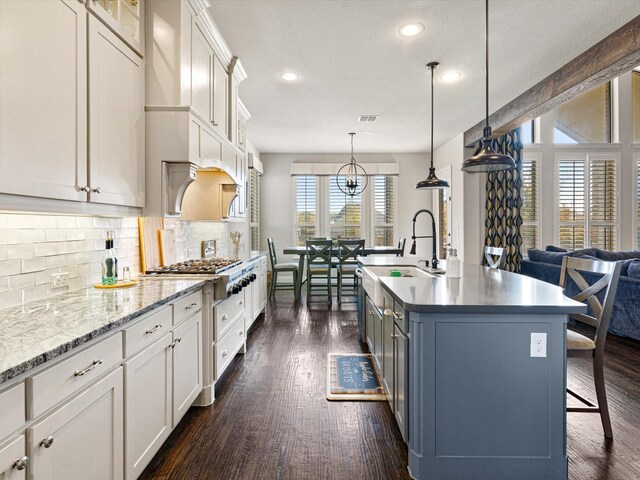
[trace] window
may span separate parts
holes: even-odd
[[[615,250],[616,236],[615,222],[616,212],[616,163],[613,158],[600,155],[575,155],[575,159],[560,159],[559,164],[559,243],[561,247],[569,249],[579,249],[587,246],[602,248],[608,250]]]
[[[338,187],[336,180],[336,176],[330,176],[328,179],[329,203],[329,227],[328,236],[333,239],[346,238],[362,238],[362,202],[361,193],[351,197],[343,193]]]
[[[559,144],[594,143],[611,143],[611,87],[609,82],[595,87],[570,100],[559,105],[554,111],[554,143]]]
[[[252,250],[260,250],[260,175],[258,171],[251,167],[250,172],[250,244]]]
[[[633,143],[640,143],[640,67],[637,67],[632,73],[632,88],[633,122]]]
[[[522,242],[521,250],[524,256],[528,248],[537,248],[538,244],[538,197],[537,193],[538,185],[538,173],[539,155],[525,153],[522,163],[522,170],[521,174],[522,182],[522,205],[521,212],[523,219],[523,223],[521,228]]]
[[[521,128],[521,144],[530,144],[534,143],[535,135],[535,124],[534,120],[532,120],[522,124],[520,128]]]
[[[317,181],[315,176],[295,176],[296,192],[296,246],[304,246],[307,239],[316,236],[317,224]]]
[[[374,198],[373,205],[373,246],[389,246],[394,244],[395,205],[395,179],[391,176],[375,176],[373,179],[373,194]]]

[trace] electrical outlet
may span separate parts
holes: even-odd
[[[543,358],[547,356],[547,333],[539,333],[531,332],[530,352],[530,356],[533,357],[543,357]]]
[[[50,285],[52,289],[64,288],[68,286],[69,273],[67,272],[52,274],[50,278]]]

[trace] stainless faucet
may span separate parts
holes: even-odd
[[[421,238],[433,238],[433,254],[432,258],[431,263],[433,269],[437,269],[439,264],[436,252],[437,252],[436,229],[435,218],[431,211],[427,209],[419,209],[414,215],[412,220],[413,224],[413,231],[412,238],[413,242],[411,247],[410,254],[415,255],[416,251],[416,239]],[[428,213],[431,218],[432,222],[432,235],[422,236],[416,236],[416,220],[420,213]],[[428,261],[425,261],[426,266],[428,266]]]

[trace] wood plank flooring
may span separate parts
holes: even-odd
[[[330,352],[358,352],[363,350],[357,335],[357,319],[354,305],[340,307],[315,304],[308,308],[303,302],[295,305],[289,292],[277,292],[277,300],[270,302],[267,316],[258,320],[252,329],[248,341],[248,352],[236,358],[225,376],[216,385],[216,401],[211,407],[191,409],[142,475],[140,479],[212,479],[306,479],[407,479],[407,451],[387,402],[330,402],[325,399],[326,377],[326,354]],[[605,442],[598,414],[569,414],[567,443],[570,457],[570,480],[640,480],[640,342],[608,336],[606,372],[615,441]],[[569,386],[579,392],[594,398],[590,363],[572,359],[569,368]]]

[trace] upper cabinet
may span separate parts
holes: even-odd
[[[228,137],[228,129],[229,101],[229,76],[226,69],[218,57],[215,57],[214,61],[213,80],[213,125],[223,137]]]
[[[144,137],[142,57],[125,42],[125,8],[140,21],[141,0],[113,0],[112,12],[117,11],[118,28],[110,29],[113,22],[104,20],[106,0],[87,0],[87,5],[77,0],[1,0],[0,5],[0,165],[0,193],[60,200],[85,201],[137,207],[144,206]],[[143,23],[135,28],[139,38]]]
[[[214,57],[213,50],[203,31],[201,26],[195,23],[193,30],[191,48],[191,105],[196,112],[205,120],[214,124],[213,115],[214,70]]]
[[[144,11],[142,0],[86,0],[88,8],[107,25],[123,40],[132,48],[141,55],[143,55],[143,41],[144,37],[141,35],[144,22],[142,15]]]

